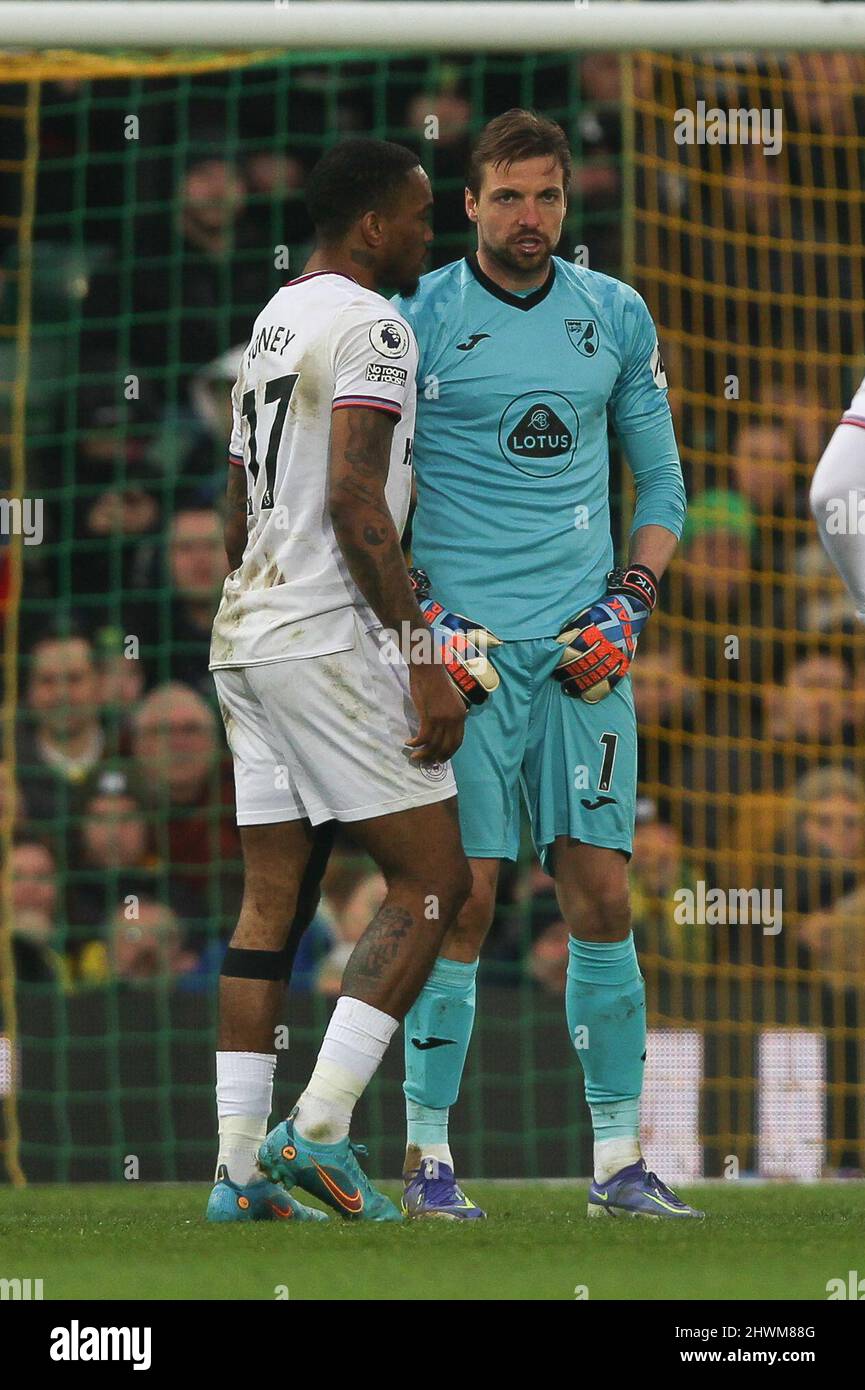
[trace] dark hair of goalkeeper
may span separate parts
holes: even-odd
[[[485,166],[508,168],[514,163],[544,156],[552,157],[561,167],[564,189],[567,196],[572,174],[572,161],[567,137],[561,126],[529,109],[513,108],[489,122],[483,130],[472,152],[466,182],[476,199],[480,193]]]

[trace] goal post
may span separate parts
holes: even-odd
[[[865,6],[812,4],[404,3],[0,4],[0,447],[9,497],[41,496],[50,525],[39,548],[5,538],[2,865],[0,932],[0,1152],[12,1181],[120,1180],[132,1155],[144,1179],[202,1178],[211,1158],[215,953],[230,931],[240,855],[220,848],[221,805],[215,790],[204,817],[215,848],[197,865],[203,907],[184,923],[199,958],[198,979],[134,984],[115,975],[105,941],[88,937],[66,900],[86,898],[98,877],[79,852],[87,812],[71,787],[50,815],[16,817],[15,784],[25,807],[33,768],[17,757],[15,731],[30,721],[31,639],[44,625],[81,615],[98,636],[100,671],[116,667],[130,604],[149,607],[148,683],[165,684],[186,653],[173,618],[174,580],[114,520],[80,533],[100,490],[84,467],[90,411],[111,407],[116,491],[139,461],[162,518],[151,543],[161,555],[178,505],[202,479],[201,448],[222,468],[222,435],[209,436],[193,402],[220,383],[262,296],[303,264],[310,233],[301,216],[303,175],[341,130],[360,130],[416,146],[445,219],[436,229],[437,264],[465,253],[460,151],[507,104],[532,106],[564,125],[578,168],[559,254],[636,285],[659,326],[693,519],[633,668],[642,732],[640,815],[632,871],[636,943],[646,984],[653,1051],[648,1119],[655,1143],[692,1177],[767,1168],[794,1178],[865,1166],[865,999],[856,857],[829,853],[865,809],[860,666],[840,588],[826,568],[803,502],[810,471],[865,365],[865,174],[861,119],[865,90]],[[477,1029],[454,1126],[466,1170],[480,1176],[548,1177],[579,1172],[591,1151],[579,1070],[562,1021],[567,941],[553,901],[531,877],[526,840],[516,889],[502,907],[494,958],[482,964]],[[211,158],[245,212],[246,237],[213,266],[213,302],[183,300],[185,276],[200,270],[177,217],[188,173]],[[12,979],[14,846],[22,827],[51,846],[56,893],[51,980]],[[377,1173],[398,1172],[402,1151],[400,1056],[396,1047],[363,1103]],[[329,1005],[312,989],[293,1004],[276,1105],[302,1080]],[[148,806],[164,882],[189,870],[169,803]],[[618,542],[626,535],[628,477],[616,455],[612,477]],[[727,591],[716,579],[735,553],[748,581]],[[126,900],[124,874],[112,871],[99,888]],[[107,731],[124,726],[118,699],[104,710]],[[130,376],[143,384],[140,406],[122,395]],[[739,906],[753,895],[760,916],[743,922]],[[749,475],[768,479],[743,502]],[[84,584],[83,554],[100,578]]]
[[[249,0],[208,0],[206,23],[202,22],[201,5],[180,0],[97,0],[93,2],[6,0],[0,4],[0,44],[42,47],[74,46],[101,49],[125,45],[145,49],[283,46],[298,52],[309,49],[352,48],[359,52],[436,50],[440,52],[550,50],[632,51],[637,48],[716,51],[738,48],[804,51],[865,46],[865,13],[859,3],[822,4],[809,0],[794,0],[790,3],[701,3],[655,0],[634,4],[594,0],[586,4],[557,0],[504,0],[492,3],[447,0],[440,4],[360,0],[356,3],[318,3],[314,0]]]

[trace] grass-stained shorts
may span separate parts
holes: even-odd
[[[329,820],[356,821],[387,815],[452,797],[457,793],[450,763],[423,765],[412,761],[405,742],[417,733],[420,719],[410,697],[409,670],[402,658],[384,662],[382,643],[354,617],[354,640],[351,647],[325,654],[234,668],[216,668],[213,674],[234,767],[238,825],[272,824],[306,817],[315,826]]]
[[[605,699],[594,705],[565,695],[551,675],[563,651],[553,638],[511,641],[489,652],[502,683],[484,705],[469,714],[462,746],[451,761],[457,782],[462,841],[469,857],[517,859],[520,835],[519,789],[527,806],[534,843],[545,868],[550,845],[561,835],[591,844],[631,852],[635,810],[637,766],[637,728],[630,679],[626,677]]]

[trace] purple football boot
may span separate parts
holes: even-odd
[[[422,1161],[419,1168],[405,1174],[405,1187],[401,1204],[403,1212],[411,1218],[424,1217],[434,1217],[455,1220],[485,1219],[486,1213],[468,1198],[457,1183],[453,1169],[446,1164],[432,1157],[426,1157]]]
[[[624,1168],[603,1183],[592,1182],[589,1190],[587,1213],[589,1217],[611,1216],[616,1217],[628,1216],[655,1219],[703,1219],[705,1213],[690,1206],[682,1200],[652,1172],[647,1169],[643,1158]]]

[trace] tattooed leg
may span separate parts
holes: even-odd
[[[422,987],[438,953],[444,935],[465,898],[470,876],[460,843],[455,799],[352,825],[353,835],[377,862],[389,886],[386,900],[357,944],[345,970],[342,993],[365,1002],[398,1019],[402,1019]]]
[[[348,1150],[333,1149],[347,1139],[353,1108],[373,1076],[400,1022],[424,985],[444,935],[469,893],[470,876],[459,838],[455,798],[450,800],[352,825],[353,836],[373,856],[389,884],[387,898],[355,948],[344,974],[343,990],[332,1015],[312,1074],[292,1116],[271,1133],[261,1151],[263,1170],[290,1185],[304,1186],[343,1213],[379,1220],[400,1219],[397,1209],[371,1186]],[[305,1158],[303,1145],[328,1145],[328,1168],[324,1178],[317,1158]]]

